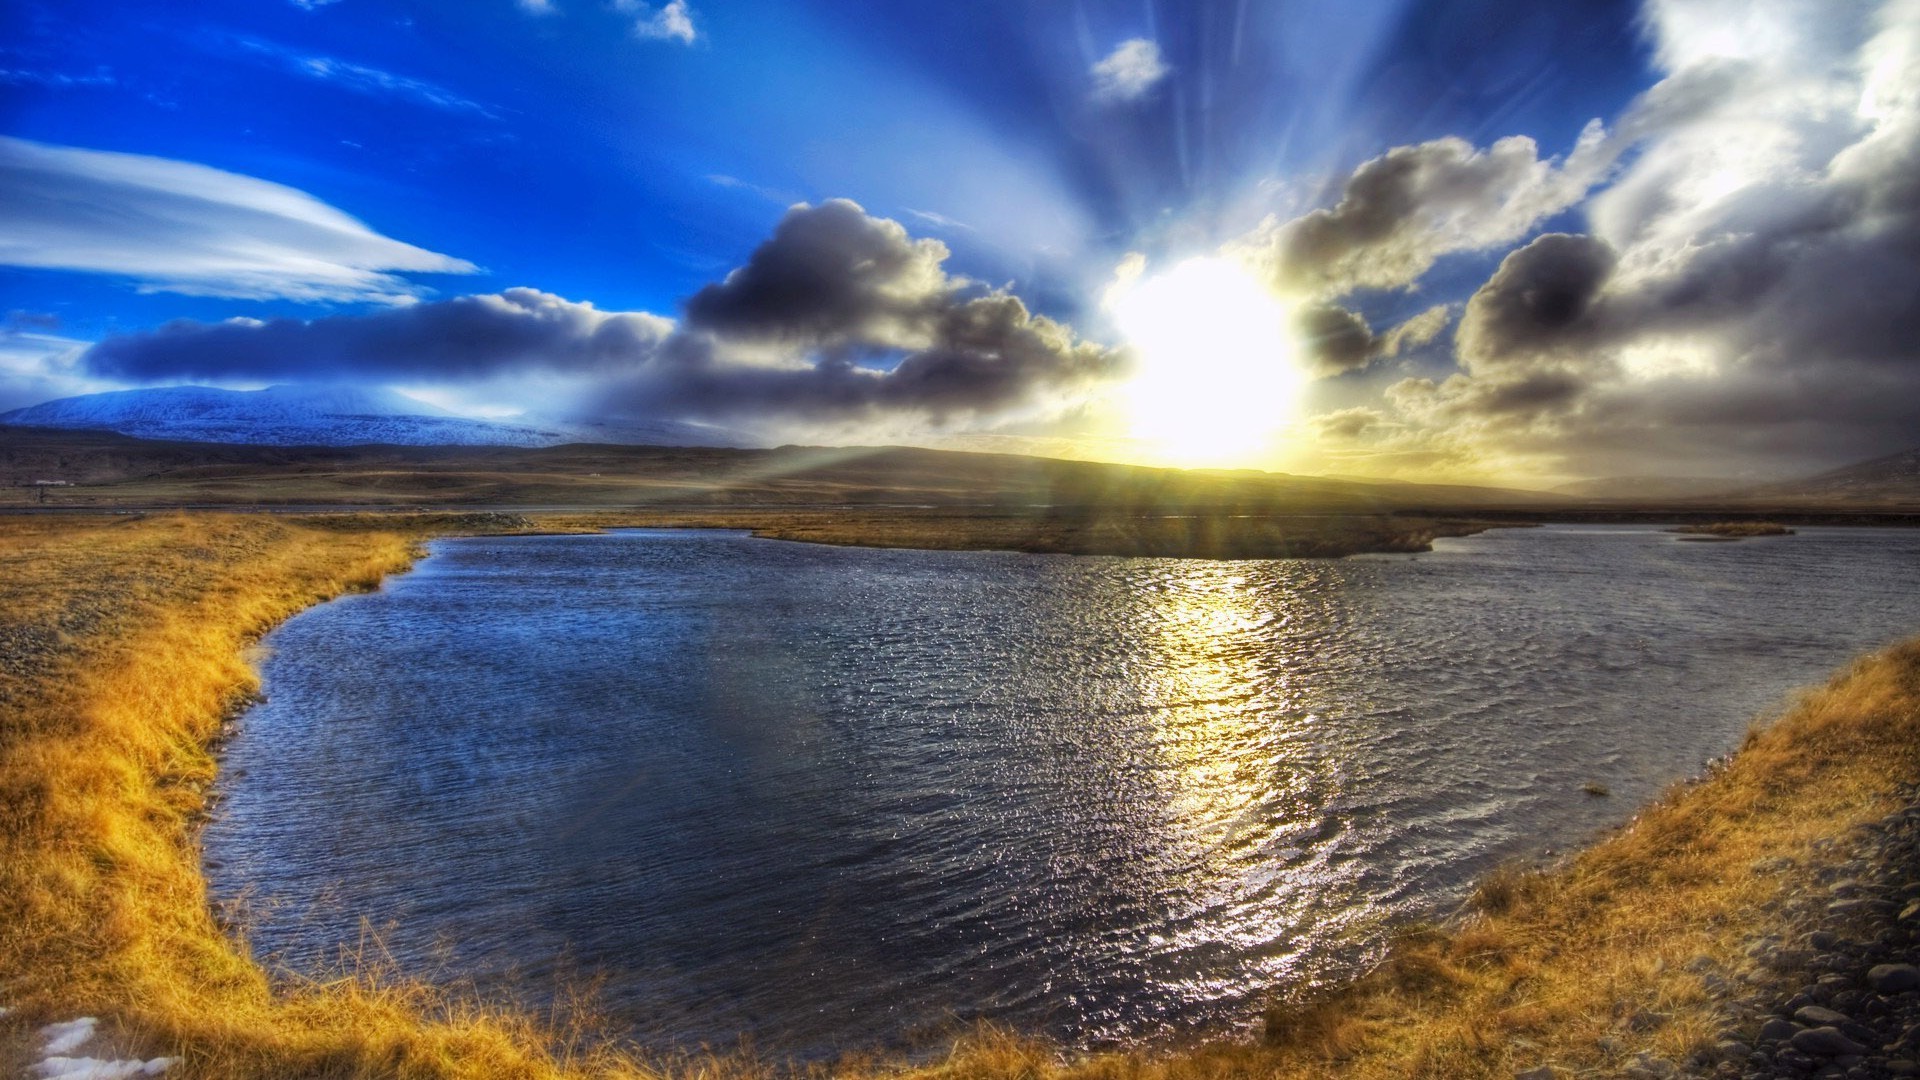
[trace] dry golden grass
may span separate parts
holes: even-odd
[[[19,1065],[32,1026],[85,1013],[103,1017],[110,1051],[184,1055],[186,1077],[600,1077],[677,1075],[746,1080],[771,1070],[742,1056],[648,1064],[604,1046],[575,1011],[527,1017],[373,971],[320,984],[272,982],[210,914],[195,841],[223,723],[256,686],[246,650],[272,624],[325,597],[370,586],[409,563],[423,534],[448,529],[525,528],[525,522],[361,516],[310,524],[263,515],[0,520],[0,1002],[17,1010],[0,1022],[0,1068]],[[1328,999],[1276,1009],[1264,1045],[1219,1044],[1175,1052],[1063,1058],[1044,1044],[983,1030],[931,1065],[851,1061],[825,1073],[924,1080],[1225,1080],[1240,1077],[1501,1077],[1545,1059],[1572,1066],[1608,1064],[1598,1041],[1634,1014],[1660,1014],[1659,1025],[1627,1036],[1635,1045],[1678,1058],[1712,1032],[1713,1005],[1689,962],[1701,957],[1731,965],[1745,940],[1766,928],[1781,878],[1756,867],[1812,859],[1815,844],[1881,812],[1898,785],[1920,779],[1920,641],[1862,661],[1752,737],[1728,766],[1650,806],[1632,825],[1552,873],[1507,871],[1482,885],[1480,914],[1449,928],[1407,931],[1380,970]]]
[[[211,1077],[364,1076],[549,1077],[630,1068],[576,1042],[571,1057],[553,1055],[551,1024],[478,1008],[402,981],[366,979],[276,988],[212,919],[193,834],[215,766],[212,750],[224,722],[258,685],[244,658],[249,645],[277,621],[328,596],[369,587],[410,563],[418,536],[410,521],[394,520],[384,528],[319,530],[261,516],[158,517],[0,521],[0,650],[6,661],[0,688],[0,987],[13,1029],[89,1013],[106,1020],[113,1045],[139,1052],[184,1054],[186,1074]]]

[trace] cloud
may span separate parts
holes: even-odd
[[[870,217],[852,202],[794,206],[746,264],[691,298],[685,324],[646,312],[610,312],[532,289],[433,301],[364,314],[295,319],[177,322],[153,331],[110,337],[86,352],[82,366],[94,376],[132,381],[259,381],[348,379],[454,386],[486,380],[542,378],[565,380],[600,414],[784,425],[983,421],[1057,407],[1122,370],[1116,351],[1077,339],[1069,327],[1030,312],[1016,296],[944,273],[945,248],[936,241],[913,239],[897,222]]]
[[[95,68],[92,72],[83,74],[18,68],[0,68],[0,84],[38,86],[51,89],[67,89],[83,87],[112,87],[118,85],[118,81],[109,68],[103,65]]]
[[[1587,229],[1540,236],[1509,254],[1467,303],[1454,338],[1456,370],[1399,381],[1383,395],[1399,446],[1421,447],[1454,469],[1572,474],[1796,472],[1909,448],[1920,438],[1920,306],[1913,297],[1920,278],[1920,0],[1834,5],[1785,0],[1651,0],[1643,16],[1664,75],[1603,135],[1546,170],[1516,150],[1475,163],[1462,144],[1437,156],[1399,150],[1357,171],[1340,205],[1274,229],[1271,250],[1280,279],[1305,290],[1393,287],[1415,281],[1439,252],[1500,244],[1539,223],[1542,207],[1578,206]],[[1485,220],[1459,219],[1435,206],[1479,207]],[[1592,175],[1599,178],[1589,197],[1567,201]]]
[[[332,84],[353,92],[369,96],[397,98],[444,111],[471,114],[494,120],[500,119],[497,113],[480,103],[434,83],[323,55],[306,53],[275,43],[252,37],[232,36],[218,39],[222,45],[244,55],[267,61],[293,75]]]
[[[949,306],[932,318],[925,344],[909,351],[889,368],[867,367],[853,360],[865,342],[839,341],[801,361],[768,364],[728,361],[724,341],[692,334],[673,342],[682,348],[673,360],[608,389],[611,397],[625,407],[649,415],[750,423],[755,420],[794,423],[899,422],[903,419],[944,428],[963,423],[988,424],[1035,409],[1056,412],[1079,391],[1095,388],[1123,367],[1115,351],[1076,339],[1069,327],[1029,312],[1019,298],[996,292]]]
[[[1292,331],[1300,355],[1295,359],[1312,377],[1327,378],[1364,369],[1378,359],[1397,356],[1403,351],[1417,348],[1435,339],[1451,320],[1452,308],[1448,305],[1434,305],[1383,334],[1376,335],[1361,315],[1330,302],[1306,302],[1294,308]]]
[[[398,275],[405,273],[473,273],[477,268],[470,263],[380,235],[361,222],[307,194],[290,187],[182,161],[43,144],[0,135],[0,265],[73,270],[121,275],[137,282],[141,290],[253,299],[401,301],[418,295],[422,289]]]
[[[1381,336],[1378,351],[1381,356],[1394,357],[1429,344],[1442,333],[1453,318],[1453,305],[1441,304],[1430,307],[1408,319]]]
[[[542,16],[556,14],[559,10],[553,0],[515,0],[518,7],[523,11],[529,14]]]
[[[1328,377],[1363,368],[1375,356],[1375,339],[1368,324],[1358,315],[1335,304],[1308,304],[1296,309],[1294,315],[1294,336],[1301,353],[1299,361],[1315,377]]]
[[[1597,121],[1589,124],[1564,162],[1540,158],[1536,142],[1527,136],[1507,137],[1482,150],[1454,136],[1397,148],[1358,166],[1346,180],[1338,204],[1285,222],[1269,222],[1243,247],[1284,292],[1335,297],[1363,288],[1390,289],[1410,287],[1442,256],[1454,252],[1492,249],[1519,239],[1542,220],[1575,204],[1603,177],[1623,147]]]
[[[1387,422],[1386,414],[1377,409],[1361,406],[1332,411],[1314,416],[1308,422],[1320,438],[1335,441],[1353,441],[1384,426]]]
[[[656,9],[638,0],[614,0],[617,10],[636,14],[633,32],[636,37],[646,40],[675,40],[688,45],[694,44],[700,35],[693,21],[693,13],[685,0],[671,0],[663,6]]]
[[[90,343],[56,334],[58,320],[40,313],[11,312],[0,330],[0,413],[56,398],[115,388],[115,383],[86,376],[78,362]]]
[[[1590,236],[1547,233],[1505,257],[1492,278],[1476,292],[1467,305],[1455,340],[1461,368],[1475,375],[1532,369],[1548,363],[1577,362],[1592,354],[1598,331],[1597,300],[1619,261],[1609,245]]]
[[[911,208],[907,208],[906,213],[915,219],[935,227],[952,231],[976,231],[973,226],[939,213]]]
[[[887,345],[913,346],[926,340],[928,324],[966,283],[948,277],[941,268],[949,250],[939,240],[912,238],[898,222],[868,216],[856,203],[834,199],[818,206],[796,205],[777,224],[772,236],[722,282],[703,287],[686,302],[689,325],[733,337],[809,345],[850,338]]]
[[[645,313],[607,312],[530,288],[515,288],[503,292],[419,303],[365,314],[328,316],[314,319],[236,319],[213,324],[182,320],[152,330],[106,338],[86,354],[85,367],[95,375],[135,382],[178,380],[223,381],[278,381],[316,378],[455,382],[512,374],[604,375],[623,371],[654,358],[674,328],[671,320]]]
[[[1093,81],[1093,95],[1096,100],[1107,102],[1130,102],[1140,100],[1171,73],[1171,69],[1164,61],[1157,42],[1146,39],[1137,38],[1124,41],[1107,56],[1092,65],[1090,75]]]

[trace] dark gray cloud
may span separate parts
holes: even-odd
[[[841,201],[793,208],[745,266],[691,298],[685,325],[644,312],[611,312],[525,287],[354,315],[216,323],[176,322],[152,331],[107,338],[87,351],[81,363],[94,376],[126,380],[286,381],[350,379],[454,385],[480,380],[546,377],[572,381],[588,408],[680,419],[781,422],[855,421],[905,415],[942,423],[1048,404],[1122,370],[1119,352],[1077,339],[1069,327],[1030,312],[1018,298],[943,273],[944,246],[912,238],[895,222],[868,217],[857,205]]]
[[[939,240],[912,238],[897,222],[868,216],[855,202],[833,199],[818,206],[799,205],[788,210],[769,239],[723,281],[703,287],[686,302],[687,326],[725,337],[802,344],[820,344],[849,339],[886,345],[924,340],[929,324],[953,304],[967,282],[947,276],[941,268],[949,252]]]
[[[498,294],[473,295],[356,315],[337,315],[314,319],[235,320],[212,324],[181,320],[154,330],[106,338],[87,352],[83,362],[94,375],[138,382],[177,379],[220,381],[366,378],[396,380],[457,381],[514,373],[609,374],[648,362],[673,330],[671,321],[643,313],[610,313],[533,289],[517,288]]]
[[[1362,316],[1335,303],[1311,302],[1296,307],[1293,319],[1293,337],[1300,350],[1298,361],[1313,377],[1325,378],[1362,370],[1381,358],[1391,358],[1430,343],[1445,329],[1453,316],[1450,305],[1434,305],[1381,334],[1375,334]]]
[[[603,403],[622,412],[751,423],[755,419],[783,422],[853,422],[911,416],[940,425],[1015,411],[1111,379],[1120,368],[1119,354],[1106,347],[1076,340],[1070,329],[1045,317],[1032,315],[1016,297],[998,293],[966,301],[944,312],[932,324],[926,346],[907,352],[888,368],[861,365],[848,357],[847,342],[837,342],[805,363],[775,366],[727,361],[725,340],[699,332],[675,336],[663,351],[661,361],[605,385]]]
[[[1613,272],[1618,258],[1606,242],[1585,235],[1545,234],[1504,258],[1493,277],[1469,300],[1455,339],[1461,367],[1476,374],[1533,366],[1545,358],[1559,358],[1591,348],[1595,343],[1594,303]]]
[[[1335,304],[1315,303],[1301,306],[1294,313],[1294,336],[1301,353],[1300,362],[1315,377],[1328,377],[1363,368],[1376,356],[1376,338],[1362,316]]]

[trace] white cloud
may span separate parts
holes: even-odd
[[[558,13],[558,9],[552,0],[516,0],[517,5],[528,14],[539,15],[549,15]]]
[[[91,377],[79,367],[78,361],[92,342],[62,336],[55,333],[10,327],[0,329],[0,412],[57,398],[120,388],[123,384],[116,381]]]
[[[1719,473],[1755,468],[1804,472],[1910,448],[1920,427],[1920,369],[1912,351],[1920,326],[1913,300],[1920,264],[1920,0],[1836,4],[1813,0],[1649,0],[1643,15],[1663,77],[1627,110],[1586,159],[1601,172],[1573,168],[1578,150],[1555,178],[1521,159],[1520,184],[1488,188],[1534,194],[1512,206],[1523,212],[1474,220],[1515,226],[1456,228],[1451,219],[1392,214],[1393,230],[1363,228],[1372,198],[1327,213],[1366,244],[1292,246],[1289,251],[1370,252],[1367,271],[1398,268],[1402,273],[1330,275],[1339,286],[1415,282],[1435,251],[1502,245],[1561,203],[1585,211],[1586,229],[1540,237],[1510,255],[1465,307],[1456,337],[1458,371],[1403,381],[1384,400],[1408,426],[1394,438],[1402,448],[1444,453],[1451,461],[1558,474]],[[1380,262],[1382,236],[1408,258]],[[1589,176],[1598,194],[1577,198]]]
[[[1093,65],[1090,73],[1094,82],[1094,95],[1097,100],[1122,102],[1140,100],[1172,71],[1164,61],[1157,43],[1147,39],[1131,39],[1122,43],[1110,54]]]
[[[474,264],[383,236],[356,219],[294,188],[197,164],[163,158],[43,144],[0,135],[0,264],[120,275],[136,281],[141,290],[236,298],[403,302],[424,291],[401,273],[474,273]]]
[[[638,12],[638,17],[634,25],[634,36],[648,40],[675,40],[691,46],[699,36],[693,21],[693,13],[685,0],[672,0],[662,7],[655,9],[646,4],[625,0],[616,4],[621,10]]]
[[[1516,242],[1547,218],[1577,203],[1608,174],[1627,144],[1624,137],[1608,133],[1597,120],[1589,123],[1565,159],[1542,158],[1532,137],[1506,136],[1483,150],[1455,136],[1395,148],[1358,166],[1345,181],[1339,203],[1282,223],[1271,218],[1234,248],[1246,259],[1262,267],[1285,292],[1338,297],[1359,288],[1391,289],[1411,287],[1440,257],[1453,252],[1497,249]]]

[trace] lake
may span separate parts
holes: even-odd
[[[1087,1047],[1236,1029],[1256,1021],[1261,997],[1352,976],[1398,922],[1451,912],[1489,867],[1576,847],[1738,742],[1753,716],[1863,650],[1920,631],[1920,530],[1819,529],[1734,543],[1688,543],[1652,528],[1553,526],[1439,541],[1428,555],[1229,562],[835,548],[696,530],[438,541],[413,572],[298,615],[266,639],[265,694],[228,746],[204,848],[214,896],[241,912],[255,953],[272,966],[321,973],[373,936],[404,972],[470,981],[486,994],[539,1004],[559,985],[599,978],[598,1002],[616,1028],[653,1049],[751,1041],[777,1058],[930,1046],[982,1018]]]

